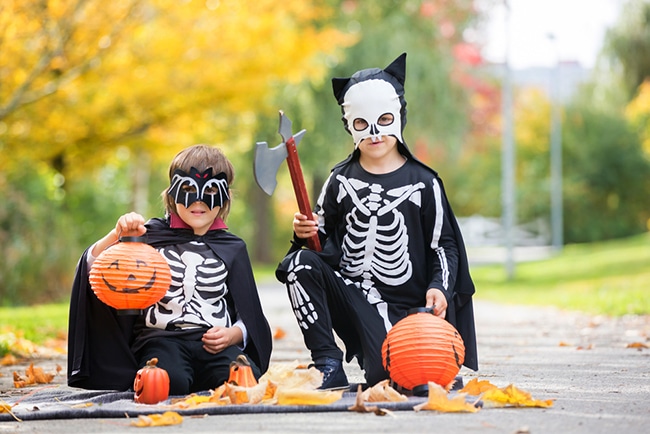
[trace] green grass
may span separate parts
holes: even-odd
[[[68,303],[58,303],[56,304],[48,304],[25,307],[4,307],[0,308],[0,357],[8,352],[7,344],[12,339],[8,339],[12,334],[18,337],[23,338],[38,344],[41,344],[49,339],[60,338],[65,336],[67,331],[68,311]]]
[[[625,239],[591,244],[567,245],[558,255],[546,260],[516,264],[513,280],[508,280],[503,265],[475,267],[471,270],[477,289],[476,298],[490,300],[504,303],[555,306],[565,309],[615,316],[630,314],[650,314],[650,233]]]
[[[476,298],[504,303],[553,306],[590,313],[617,316],[628,314],[650,314],[650,233],[626,239],[582,245],[568,245],[558,255],[546,260],[516,264],[514,278],[508,281],[504,266],[500,265],[473,267],[471,272],[477,287]],[[68,305],[64,303],[22,307],[0,307],[0,338],[3,333],[12,332],[36,343],[65,334],[67,327]],[[258,282],[274,281],[274,266],[255,266],[255,276]]]

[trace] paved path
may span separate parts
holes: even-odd
[[[475,308],[478,333],[480,370],[475,372],[464,369],[460,372],[466,380],[476,377],[502,387],[511,384],[531,393],[534,399],[554,399],[554,406],[548,409],[484,409],[474,414],[446,414],[427,412],[400,411],[391,416],[380,417],[373,414],[343,413],[300,413],[211,416],[203,418],[186,418],[180,427],[147,428],[147,433],[187,432],[192,433],[237,432],[310,433],[322,432],[373,433],[387,432],[522,433],[578,433],[593,434],[619,432],[628,434],[650,432],[650,349],[627,349],[627,344],[637,342],[650,343],[650,317],[629,317],[614,319],[563,312],[554,309],[499,305],[477,300]],[[286,337],[275,342],[272,362],[298,360],[308,362],[308,354],[303,348],[301,336],[289,308],[285,290],[276,284],[259,285],[263,304],[273,330],[280,328],[286,332]],[[0,422],[0,433],[73,433],[141,432],[120,420],[85,419],[57,421]],[[361,381],[361,373],[355,365],[345,365],[351,381]],[[0,377],[0,384],[5,392],[6,377]]]

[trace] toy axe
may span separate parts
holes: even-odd
[[[312,219],[312,211],[297,152],[297,146],[306,131],[304,129],[294,135],[292,133],[292,122],[280,111],[279,133],[284,141],[274,148],[269,148],[267,142],[256,142],[254,165],[254,175],[257,183],[263,191],[271,196],[277,184],[276,175],[281,163],[286,159],[300,212]],[[321,251],[319,237],[315,236],[307,240],[309,248],[316,251]]]

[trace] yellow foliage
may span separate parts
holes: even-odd
[[[478,411],[478,408],[472,404],[467,402],[465,393],[459,393],[450,399],[448,393],[443,387],[433,382],[428,382],[428,397],[427,401],[414,407],[414,411],[426,410],[430,410],[442,412],[468,412],[473,413]]]
[[[250,149],[256,114],[278,110],[270,105],[275,95],[287,83],[323,80],[328,60],[336,59],[340,49],[353,43],[356,37],[336,30],[327,21],[332,12],[329,6],[316,0],[284,0],[280,6],[276,1],[202,0],[112,0],[108,8],[104,0],[47,0],[42,8],[43,0],[5,0],[0,8],[0,40],[4,41],[0,56],[0,145],[4,154],[33,159],[36,154],[46,161],[65,152],[67,166],[79,168],[78,174],[87,173],[90,165],[106,163],[107,151],[122,145],[137,149],[148,149],[165,162],[179,150],[206,137],[212,143],[227,143],[230,156],[237,149],[242,153]]]

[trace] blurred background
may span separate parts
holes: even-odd
[[[67,301],[76,263],[85,248],[110,231],[119,215],[136,210],[147,218],[164,215],[160,194],[168,184],[167,166],[175,154],[191,144],[204,143],[220,146],[236,167],[232,211],[227,223],[231,231],[245,239],[255,266],[275,265],[289,248],[292,214],[298,209],[286,166],[281,167],[275,194],[268,198],[255,183],[251,164],[256,141],[278,144],[278,110],[284,110],[296,130],[307,129],[298,151],[313,203],[331,167],[352,152],[351,138],[343,129],[340,109],[331,93],[331,77],[347,77],[360,68],[388,66],[401,52],[408,52],[406,88],[409,115],[404,138],[415,155],[440,173],[475,263],[501,261],[511,268],[517,254],[553,256],[567,245],[625,238],[649,231],[650,214],[650,1],[637,0],[494,1],[490,0],[255,0],[3,0],[0,4],[0,306]]]

